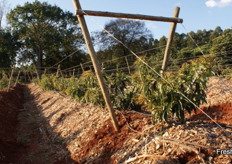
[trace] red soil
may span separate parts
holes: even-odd
[[[59,159],[55,158],[57,157],[56,153],[58,152],[56,144],[50,144],[39,130],[40,125],[35,122],[37,120],[41,120],[39,114],[34,114],[38,111],[31,96],[24,97],[26,92],[28,95],[28,90],[25,86],[21,85],[17,85],[16,87],[12,88],[8,91],[0,91],[0,154],[0,163],[3,164],[15,163],[20,164],[31,163],[35,164],[46,163],[50,163],[63,164],[67,163],[70,164],[74,162],[71,159],[69,153],[65,158]],[[48,145],[52,145],[51,150],[49,149]],[[27,101],[27,108],[24,106]],[[46,122],[43,123],[46,124]]]
[[[17,128],[17,117],[19,110],[23,108],[22,104],[24,99],[23,96],[23,87],[19,85],[18,85],[14,88],[9,90],[9,92],[5,91],[0,91],[0,130],[0,163],[14,163],[17,161],[18,153],[18,149],[23,146],[21,144],[17,142],[16,136]]]
[[[227,103],[223,104],[215,105],[207,107],[203,107],[201,110],[202,110],[206,113],[213,119],[217,122],[220,123],[228,125],[232,125],[232,104],[230,103]],[[212,120],[208,117],[201,111],[199,110],[197,110],[197,112],[192,115],[191,118],[193,120],[206,120],[211,122]]]
[[[117,114],[117,118],[119,122],[120,129],[118,133],[115,131],[112,124],[110,120],[108,120],[105,122],[103,127],[101,128],[96,132],[94,134],[91,130],[90,135],[92,139],[85,144],[82,150],[81,155],[75,157],[75,160],[79,163],[87,163],[91,162],[91,158],[93,158],[93,156],[97,156],[96,157],[94,161],[94,164],[102,164],[102,162],[107,163],[115,163],[114,159],[111,156],[121,148],[122,148],[127,139],[131,137],[133,134],[132,130],[129,128],[128,123],[133,127],[134,130],[140,131],[144,125],[144,124],[149,123],[150,119],[147,120],[148,122],[144,121],[143,122],[144,116],[145,115],[133,112],[125,112],[124,116],[120,113]],[[97,151],[93,151],[96,152],[101,152],[98,154],[90,154],[91,149],[92,150],[99,150]],[[131,125],[132,122],[135,124]],[[140,121],[136,123],[135,122],[137,121]]]

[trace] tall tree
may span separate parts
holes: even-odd
[[[213,39],[212,44],[211,53],[216,54],[222,54],[226,53],[227,54],[231,54],[232,52],[232,29],[226,29],[221,35]]]
[[[105,29],[111,33],[114,37],[118,39],[121,43],[117,42],[113,37],[106,32],[104,31],[98,33],[97,36],[99,43],[100,41],[101,49],[101,54],[102,58],[112,59],[128,55],[130,53],[127,48],[128,48],[136,52],[143,50],[145,45],[145,48],[148,44],[149,46],[149,41],[152,37],[151,32],[146,28],[144,23],[140,21],[127,20],[121,19],[117,19],[111,21],[105,25]]]
[[[212,40],[219,36],[223,33],[223,31],[220,26],[217,26],[213,32],[211,33],[210,37],[211,43],[212,41]]]
[[[7,17],[10,24],[14,33],[17,33],[24,46],[21,50],[19,58],[21,62],[28,62],[37,63],[38,68],[40,68],[45,64],[47,66],[51,66],[56,63],[68,54],[72,53],[76,51],[75,55],[81,54],[81,57],[83,57],[83,53],[81,50],[77,51],[80,47],[82,43],[82,38],[80,34],[80,29],[76,20],[75,16],[69,12],[65,12],[57,6],[53,6],[45,2],[40,2],[37,0],[32,3],[27,2],[22,6],[18,6],[9,13]],[[61,63],[63,67],[68,66]]]
[[[9,31],[1,30],[0,31],[0,67],[10,67],[14,65],[16,61],[16,54],[20,47],[20,42],[19,44],[18,39],[16,35],[12,35]]]

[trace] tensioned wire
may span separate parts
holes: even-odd
[[[182,62],[184,61],[198,58],[200,56],[192,56],[194,57],[190,57],[174,59],[176,62]],[[73,66],[62,70],[61,71],[65,73],[69,72],[73,72],[73,68],[74,69],[78,67],[81,67],[81,65],[75,65],[77,66]],[[128,71],[128,66],[126,66],[122,67],[124,68],[120,67],[113,69],[104,69],[105,72],[109,72],[115,70],[123,70],[127,69]],[[120,57],[112,60],[108,60],[103,63],[110,63],[111,61],[118,60],[122,58],[124,58],[130,56],[135,56],[131,54],[128,55],[123,57]],[[232,53],[232,51],[224,51],[222,52],[217,54],[213,54],[216,55],[218,57],[223,56],[223,54],[225,54]],[[232,42],[226,42],[228,43],[223,43],[217,44],[215,45],[220,45],[230,43],[232,43]],[[91,61],[89,61],[85,63],[82,63],[83,67],[85,64],[91,63]],[[155,61],[159,64],[163,63],[162,62],[162,60],[158,60],[160,61]],[[188,50],[186,51],[181,51],[184,52],[190,52],[194,50]],[[130,69],[131,68],[135,67],[133,65],[129,65]],[[232,64],[227,64],[223,66],[228,66],[232,65]],[[86,66],[84,67],[92,67],[92,65],[88,65]],[[138,54],[144,52],[142,51],[137,53],[135,54]],[[77,71],[82,69],[80,68],[76,69],[78,70],[74,70]],[[148,49],[151,50],[156,49],[154,48],[150,48],[152,49]],[[158,48],[162,48],[163,46],[159,47],[155,47]],[[209,55],[204,55],[207,56],[211,56]],[[48,67],[43,67],[46,68],[50,68]],[[226,58],[230,59],[229,57]],[[53,68],[57,69],[56,67]],[[127,61],[130,62],[130,60]],[[149,50],[144,50],[147,51]],[[147,55],[142,55],[145,56]],[[8,69],[10,69],[9,67]],[[170,70],[172,70],[171,68]],[[54,72],[53,74],[55,74]],[[79,73],[78,75],[80,75]]]
[[[194,43],[198,49],[199,49],[203,56],[205,56],[205,54],[203,52],[202,48],[199,47],[199,46],[188,31],[187,32],[187,28],[182,24],[183,28],[185,29],[187,34]],[[143,53],[148,52],[153,50],[163,48],[167,46],[165,45],[163,46],[161,46],[152,48],[138,52],[136,52],[137,55]],[[76,53],[78,50],[74,52],[65,57],[61,60],[52,66],[50,67],[43,67],[46,68],[56,68],[53,66],[55,66],[61,63],[66,59]],[[121,57],[114,59],[108,60],[102,63],[105,63],[118,60],[122,58],[128,57],[130,56],[134,56],[133,54],[129,54],[129,55]],[[183,58],[176,59],[174,60],[178,61],[182,59],[184,60],[198,58],[196,57],[187,57],[189,58]],[[64,71],[78,67],[80,67],[80,65],[76,65],[78,66],[72,66],[74,67],[67,68],[61,71]],[[192,50],[181,51],[180,53],[194,51],[194,49]],[[219,45],[231,43],[232,42],[227,42],[225,43],[220,43],[215,45]],[[89,63],[91,63],[91,61],[88,61],[88,62],[81,64],[83,65]],[[101,28],[103,28],[102,25]]]
[[[193,38],[186,28],[183,24],[182,22],[181,24],[182,26],[185,30],[190,38],[196,46],[200,51],[202,54],[203,55],[205,55],[202,50]]]
[[[116,41],[122,45],[127,49],[128,49],[131,54],[132,54],[145,65],[153,72],[160,77],[160,78],[174,89],[182,96],[199,110],[204,114],[219,127],[223,129],[223,127],[219,124],[211,117],[199,107],[191,100],[184,94],[180,91],[176,89],[175,88],[171,83],[166,80],[163,76],[150,66],[147,62],[142,59],[133,51],[126,45],[121,41],[115,37],[112,33],[107,30],[101,25],[99,23],[92,19],[98,26],[102,28],[103,32],[104,31]],[[83,9],[82,12],[83,12],[87,15],[88,15]],[[196,44],[198,48],[202,51],[200,47]],[[191,36],[192,40],[194,40],[190,34],[189,35]],[[195,40],[194,42],[196,43]]]
[[[48,67],[36,67],[39,68],[44,68],[53,69],[51,68],[57,69],[57,67],[53,67],[61,63],[66,59],[76,53],[78,50],[74,52],[65,57],[52,66]],[[137,55],[140,54],[154,50],[159,49],[166,47],[166,45],[164,45],[162,46],[156,47],[145,50],[138,52],[136,52]],[[124,56],[102,62],[105,63],[115,61],[126,57],[135,56],[132,54],[131,54]],[[181,58],[175,59],[176,61],[183,60],[194,59],[198,57],[199,56],[194,56],[196,57],[191,57]],[[70,69],[76,68],[77,67],[81,67],[81,65],[78,65],[74,66],[67,68],[61,71],[66,71]],[[190,50],[187,50],[179,52],[180,53],[189,52],[194,51],[194,49]],[[225,44],[232,43],[232,42],[226,42],[217,44],[215,45],[221,45]],[[230,53],[230,51],[224,51],[226,52],[222,52],[219,54],[214,54],[216,55],[220,55],[221,53],[225,54],[223,53]],[[92,62],[90,61],[86,62],[81,64],[84,65]],[[12,69],[10,68],[2,68],[5,69]],[[202,53],[202,48],[199,47],[201,50]],[[190,34],[191,38],[193,37]],[[159,61],[157,62],[161,62],[163,61]],[[197,43],[196,45],[198,46]],[[142,55],[145,56],[147,55]]]
[[[72,53],[67,56],[52,66],[50,67],[43,67],[41,68],[46,68],[50,69],[53,68],[57,69],[57,67],[53,67],[61,63],[67,58],[71,56],[76,53],[76,51]],[[162,45],[164,46],[155,47],[145,50],[138,52],[135,54],[140,54],[151,51],[158,49],[160,49],[166,47],[166,45]],[[129,54],[129,55],[121,57],[114,59],[108,60],[101,63],[104,64],[108,62],[116,61],[120,59],[122,59],[126,57],[134,56],[133,54]],[[63,72],[67,72],[72,69],[79,67],[81,67],[80,63],[79,65],[74,66],[61,70]],[[87,61],[89,62],[82,63],[83,66],[89,63],[91,64],[86,66],[88,67],[93,65],[91,63],[91,61]],[[52,74],[56,74],[55,71],[54,73],[50,73]],[[82,68],[77,68],[80,69]],[[128,61],[129,63],[129,60]]]

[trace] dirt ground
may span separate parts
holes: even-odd
[[[36,105],[34,101],[33,95],[31,95],[29,90],[26,86],[20,85],[15,86],[17,87],[12,88],[8,91],[0,91],[0,129],[1,127],[0,136],[0,163],[7,164],[26,164],[31,163],[35,164],[50,163],[74,163],[70,157],[69,152],[62,144],[53,142],[49,136],[52,134],[46,133],[47,129],[47,122],[45,118],[41,117],[41,114]]]
[[[226,150],[232,150],[232,92],[232,87],[231,80],[212,77],[208,83],[207,98],[208,104],[201,105],[201,110],[188,117],[185,124],[171,123],[173,124],[158,123],[152,126],[151,116],[146,114],[133,111],[116,111],[117,118],[119,122],[120,128],[120,132],[115,132],[109,117],[107,110],[94,107],[90,104],[79,104],[74,100],[54,91],[44,91],[35,84],[23,85],[19,85],[8,91],[0,91],[0,128],[0,163],[39,163],[46,163],[50,164],[57,163],[87,163],[92,164],[143,163],[155,163],[159,164],[178,163],[232,163],[232,156],[217,153],[217,149]],[[202,111],[206,113],[218,123],[218,125],[211,121]]]
[[[20,142],[19,144],[16,139],[17,127],[17,122],[18,124],[17,118],[19,111],[19,110],[23,108],[23,102],[24,100],[23,95],[23,91],[22,87],[18,86],[14,87],[16,88],[11,89],[7,92],[8,91],[1,91],[0,94],[0,130],[0,162],[10,163],[14,163],[17,161],[18,155],[18,151],[16,150],[19,146],[19,148],[23,147]]]

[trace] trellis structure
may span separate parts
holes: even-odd
[[[94,11],[86,10],[82,10],[79,0],[73,0],[73,3],[76,10],[76,14],[81,27],[82,31],[88,51],[92,61],[101,90],[107,107],[110,113],[111,118],[115,129],[117,131],[119,130],[119,126],[116,117],[110,98],[108,90],[104,82],[102,74],[100,65],[92,42],[84,16],[84,15],[95,16],[111,17],[122,18],[136,19],[143,20],[157,21],[168,22],[172,22],[172,25],[167,43],[167,46],[165,51],[163,64],[162,67],[162,72],[166,70],[169,53],[169,51],[175,31],[177,23],[182,23],[183,21],[184,20],[178,18],[180,9],[179,7],[176,7],[175,11],[174,16],[173,18],[167,17],[161,17],[144,15],[134,14],[128,14],[120,13],[106,12]]]

